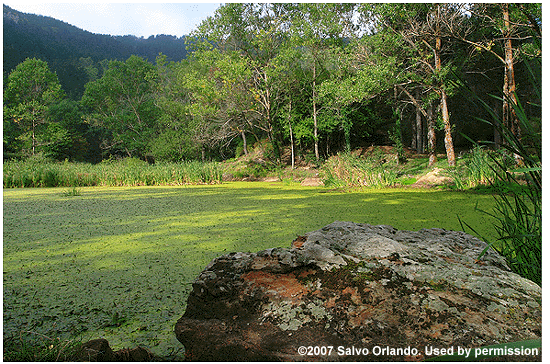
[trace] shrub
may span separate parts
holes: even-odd
[[[497,172],[497,162],[508,168],[512,166],[514,162],[508,151],[502,149],[495,151],[485,148],[481,145],[477,145],[463,157],[463,162],[455,167],[451,167],[447,169],[447,173],[453,180],[457,189],[462,190],[477,188],[481,186],[493,186],[498,183]]]

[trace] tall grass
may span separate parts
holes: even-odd
[[[503,146],[509,156],[521,163],[512,168],[502,160],[491,155],[491,167],[494,174],[494,180],[490,183],[494,187],[496,204],[493,211],[481,211],[485,214],[493,218],[495,228],[500,238],[489,244],[506,258],[511,269],[522,276],[542,286],[542,145],[541,128],[537,123],[541,120],[530,120],[521,104],[510,101],[514,108],[521,127],[521,138],[514,134],[502,121],[490,106],[480,101],[492,116],[492,120],[487,122],[493,125],[500,132],[505,142]]]
[[[180,185],[191,184],[207,184],[220,183],[222,179],[222,171],[218,163],[211,162],[207,163],[193,161],[178,163],[159,163],[152,165],[138,159],[130,158],[117,161],[107,160],[95,165],[83,163],[56,162],[39,155],[23,161],[8,161],[3,164],[3,188],[26,187],[71,187],[94,186]]]
[[[22,331],[16,336],[8,338],[4,338],[3,343],[3,360],[17,362],[50,362],[73,361],[76,353],[82,342],[74,340],[62,340],[59,338],[51,338],[37,333],[26,331]]]
[[[492,150],[480,145],[475,145],[473,149],[466,153],[456,167],[449,167],[446,172],[453,180],[457,189],[462,190],[474,189],[483,186],[490,186],[496,184],[498,180],[496,169],[495,160],[507,168],[513,167],[514,160],[506,150]]]
[[[341,153],[336,156],[329,158],[323,166],[324,182],[325,186],[332,187],[361,187],[365,186],[372,187],[382,187],[394,185],[397,181],[397,170],[389,166],[393,163],[395,167],[396,161],[387,161],[388,156],[381,153],[375,153],[367,158],[362,158],[349,153]]]

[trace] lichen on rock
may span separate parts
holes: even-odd
[[[175,329],[177,338],[186,347],[186,358],[192,360],[300,360],[363,360],[370,361],[393,360],[416,360],[425,358],[425,347],[473,347],[537,338],[541,336],[541,287],[510,271],[502,257],[490,248],[481,261],[477,259],[487,244],[469,234],[438,229],[425,229],[415,232],[401,231],[389,226],[336,222],[297,239],[290,249],[275,248],[255,253],[233,253],[214,259],[194,282],[185,313],[178,321]],[[372,348],[386,346],[418,349],[416,354],[388,351],[375,355]],[[301,347],[333,347],[333,351],[303,356],[297,349]],[[365,351],[336,351],[340,348],[356,347],[371,349],[369,353]],[[514,356],[500,359],[519,360]],[[526,359],[541,360],[535,356]]]

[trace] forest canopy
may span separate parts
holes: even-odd
[[[541,4],[422,4],[385,4],[231,3],[222,6],[186,38],[185,58],[174,62],[163,52],[155,60],[134,54],[122,59],[79,58],[79,67],[86,80],[81,91],[63,90],[57,74],[45,60],[33,53],[33,44],[26,45],[28,57],[4,75],[4,158],[23,158],[39,153],[60,160],[98,162],[105,158],[129,156],[158,161],[175,161],[201,159],[222,160],[246,153],[253,143],[267,143],[272,161],[278,162],[285,147],[318,161],[338,152],[376,144],[389,144],[405,146],[435,158],[437,152],[445,151],[450,166],[455,164],[455,149],[469,147],[472,140],[492,140],[497,145],[501,142],[497,131],[483,121],[491,118],[485,103],[520,137],[521,133],[513,105],[521,104],[529,118],[540,125],[540,103],[542,20]]]

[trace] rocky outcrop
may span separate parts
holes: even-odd
[[[434,168],[433,170],[422,176],[418,178],[416,182],[410,186],[413,187],[427,187],[441,185],[449,185],[453,183],[453,179],[450,177],[445,175],[445,170],[438,168]]]
[[[481,260],[476,260],[487,244],[467,234],[437,229],[426,229],[415,232],[397,230],[389,226],[375,226],[345,222],[336,222],[295,240],[290,249],[275,248],[255,253],[233,253],[214,259],[194,282],[185,313],[178,321],[175,328],[176,337],[185,346],[187,359],[197,361],[304,361],[347,360],[352,361],[421,360],[431,356],[489,345],[541,338],[541,287],[510,271],[502,257],[490,249]],[[497,358],[501,360],[541,360],[534,350],[523,350]]]
[[[318,176],[314,177],[310,177],[304,178],[301,182],[301,186],[305,186],[314,187],[323,186],[324,184],[320,177],[316,177]]]

